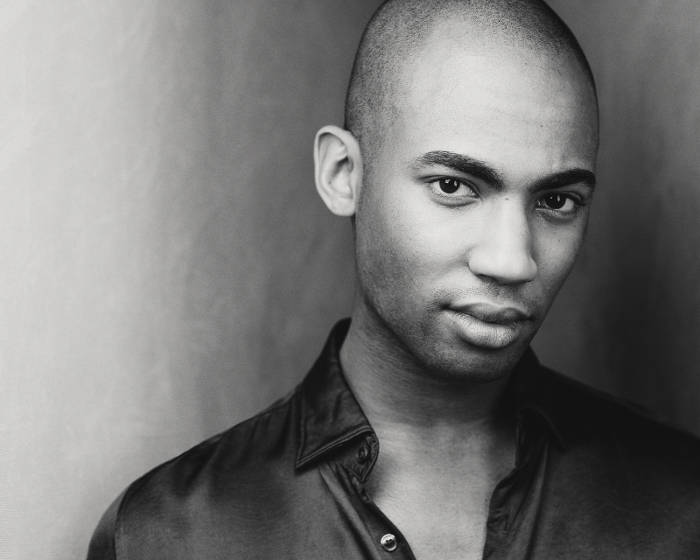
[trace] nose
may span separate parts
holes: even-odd
[[[502,285],[511,285],[529,282],[535,278],[537,273],[537,265],[533,255],[531,226],[525,209],[513,199],[494,204],[493,211],[486,217],[479,242],[471,249],[468,259],[468,266],[475,275],[489,278]]]

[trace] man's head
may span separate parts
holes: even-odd
[[[352,319],[394,361],[410,364],[445,379],[492,380],[510,371],[538,329],[576,257],[585,234],[598,139],[596,90],[584,56],[568,29],[544,3],[532,0],[392,0],[383,5],[370,23],[359,48],[347,97],[345,130],[327,126],[318,133],[316,146],[317,184],[322,197],[334,213],[355,217],[358,297]]]

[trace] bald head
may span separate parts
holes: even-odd
[[[345,105],[345,126],[358,140],[366,158],[377,148],[400,106],[400,99],[407,86],[405,76],[411,65],[429,44],[436,33],[449,33],[456,46],[468,49],[486,48],[521,53],[524,65],[529,55],[548,58],[569,69],[568,79],[579,79],[590,91],[590,97],[596,104],[594,79],[586,58],[575,37],[563,21],[542,0],[389,0],[381,6],[367,26],[356,55]],[[365,162],[371,166],[371,158]]]
[[[357,279],[352,328],[376,353],[378,363],[402,376],[409,372],[448,380],[493,380],[509,373],[523,354],[574,263],[584,237],[594,189],[598,134],[596,92],[583,54],[567,27],[540,0],[389,0],[369,23],[357,56],[347,101],[347,130],[327,125],[316,134],[314,153],[317,191],[334,214],[353,217]],[[527,319],[516,329],[481,319],[481,307],[516,310]]]

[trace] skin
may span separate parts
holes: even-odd
[[[356,217],[357,292],[350,331],[341,351],[341,361],[348,383],[379,437],[381,453],[367,485],[374,500],[403,533],[418,558],[481,558],[489,501],[494,486],[514,467],[514,420],[500,402],[508,376],[537,331],[574,262],[586,230],[598,139],[596,104],[591,87],[567,55],[535,52],[443,21],[414,61],[398,77],[402,86],[381,149],[372,154],[371,173],[365,174],[360,147],[349,132],[327,126],[318,133],[315,152],[319,194],[336,214]]]

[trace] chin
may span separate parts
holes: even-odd
[[[527,348],[532,336],[525,339],[519,340],[504,348],[496,349],[481,348],[462,341],[450,344],[431,344],[414,353],[424,364],[426,371],[436,378],[453,382],[488,383],[502,379],[510,374]]]

